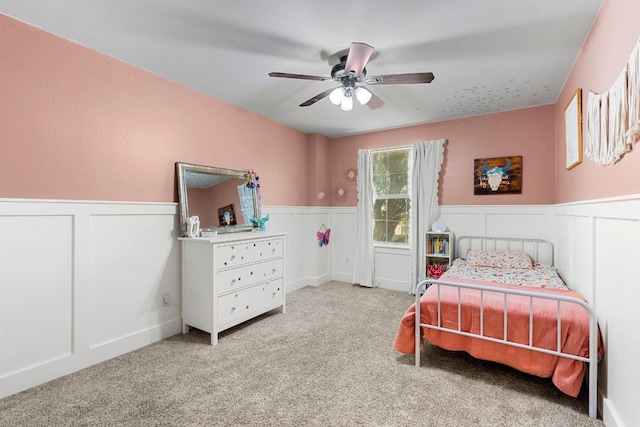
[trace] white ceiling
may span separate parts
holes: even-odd
[[[555,103],[603,0],[354,0],[348,1],[238,0],[232,1],[192,0],[0,0],[0,12],[105,54],[307,133],[317,133],[333,137]],[[342,112],[325,99],[309,107],[297,107],[301,103],[337,83],[272,78],[267,75],[270,71],[328,76],[341,51],[345,51],[352,41],[368,43],[377,49],[366,67],[369,75],[432,71],[436,75],[432,84],[372,86],[368,87],[387,104],[376,111],[356,104],[352,112]]]

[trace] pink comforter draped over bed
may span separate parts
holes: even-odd
[[[428,342],[448,350],[465,351],[475,357],[504,364],[524,372],[546,378],[551,377],[554,384],[563,392],[574,397],[578,395],[586,369],[586,363],[562,357],[426,328],[422,330]],[[583,356],[589,356],[589,317],[585,310],[577,304],[562,302],[560,310],[562,315],[561,338],[561,348],[563,352]],[[534,299],[533,346],[557,350],[557,301]],[[529,297],[508,295],[507,340],[524,344],[529,344]],[[483,299],[484,309],[484,336],[502,339],[504,332],[504,295],[485,291]],[[480,332],[480,291],[462,288],[461,330],[477,334]],[[402,318],[394,343],[395,348],[401,353],[413,354],[415,346],[415,304],[413,304]],[[440,288],[442,327],[458,330],[458,288],[442,285]],[[438,286],[431,286],[421,298],[421,323],[437,325],[437,310]],[[583,298],[574,292],[551,289],[537,289],[541,292]],[[519,289],[523,289],[518,286],[491,283],[492,286]],[[487,285],[486,281],[456,280],[461,282]],[[599,341],[599,354],[602,348]]]

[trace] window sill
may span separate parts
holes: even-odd
[[[410,245],[407,243],[373,243],[374,249],[391,249],[401,251],[410,251]]]

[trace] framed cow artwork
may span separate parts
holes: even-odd
[[[474,195],[501,194],[521,194],[522,190],[522,176],[523,168],[522,156],[510,156],[508,157],[503,157],[479,159],[474,159]]]

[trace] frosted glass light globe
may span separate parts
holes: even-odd
[[[356,97],[361,105],[365,105],[369,102],[372,97],[372,93],[365,88],[363,87],[358,87],[356,88],[355,89],[355,93]]]
[[[345,88],[343,87],[339,87],[335,89],[330,93],[329,98],[330,102],[335,105],[340,105],[344,97],[345,92]]]

